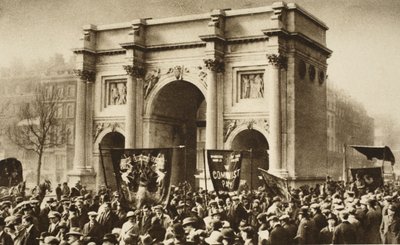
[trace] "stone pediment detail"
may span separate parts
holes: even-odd
[[[119,122],[101,121],[95,121],[93,127],[93,142],[95,142],[100,134],[102,132],[107,129],[111,129],[111,132],[115,132],[117,128],[120,128],[125,129],[125,123],[123,122]]]
[[[225,119],[224,122],[224,126],[223,130],[224,134],[224,142],[226,142],[232,132],[238,127],[243,126],[241,125],[246,125],[247,129],[251,130],[253,129],[255,125],[263,129],[268,133],[269,133],[269,128],[270,128],[268,120],[263,118],[257,118],[253,119]]]

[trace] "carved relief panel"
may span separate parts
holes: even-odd
[[[105,107],[109,106],[122,105],[126,104],[127,89],[126,86],[126,79],[109,79],[111,80],[106,80],[105,85]]]
[[[238,93],[240,99],[256,99],[263,98],[264,96],[264,71],[248,71],[244,72],[238,72]]]

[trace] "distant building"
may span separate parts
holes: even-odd
[[[394,155],[397,162],[394,166],[394,171],[398,177],[400,174],[400,165],[398,162],[400,159],[400,140],[398,136],[400,135],[400,124],[394,119],[392,115],[377,115],[375,118],[375,145],[385,145],[390,147]],[[389,165],[388,163],[384,165]],[[389,166],[386,166],[386,170],[387,168]]]
[[[29,74],[4,76],[0,77],[0,92],[3,96],[0,113],[0,158],[16,157],[22,162],[24,169],[24,175],[29,187],[35,183],[36,177],[37,156],[34,152],[21,149],[12,143],[7,135],[7,128],[10,123],[14,123],[18,120],[17,115],[20,109],[24,104],[31,103],[35,98],[35,86],[40,83],[45,84],[46,91],[50,92],[54,90],[59,93],[60,99],[58,105],[56,118],[60,121],[58,126],[52,129],[50,140],[60,146],[46,149],[43,157],[43,161],[41,170],[42,179],[46,178],[54,182],[67,181],[67,170],[71,169],[74,150],[75,105],[76,97],[76,79],[71,70],[65,70],[63,71],[53,71],[40,74],[33,73]]]
[[[347,162],[349,168],[353,168],[365,166],[371,166],[371,162],[366,160],[365,156],[352,149],[349,145],[374,145],[374,119],[368,115],[364,107],[343,90],[339,89],[329,80],[327,80],[327,135],[328,165],[331,166],[326,173],[338,179],[343,177],[343,170],[344,148],[347,144],[346,151]]]

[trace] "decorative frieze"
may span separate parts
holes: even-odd
[[[125,129],[125,124],[122,122],[95,122],[93,128],[94,129],[93,136],[93,142],[95,142],[101,132],[107,129],[112,129],[109,131],[114,132],[115,132],[117,128]]]
[[[246,125],[248,130],[253,130],[254,126],[256,125],[261,128],[263,128],[268,134],[269,132],[269,121],[266,119],[259,118],[255,119],[230,119],[224,120],[224,142],[226,142],[232,132],[238,127],[243,126],[241,125]]]
[[[74,69],[73,71],[75,75],[76,76],[80,78],[82,80],[88,82],[93,82],[95,81],[96,73],[93,71],[86,70]]]

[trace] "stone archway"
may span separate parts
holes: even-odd
[[[117,188],[116,183],[116,179],[114,174],[108,174],[110,173],[114,173],[114,171],[109,150],[103,150],[102,153],[103,163],[101,160],[101,155],[99,161],[99,165],[97,169],[98,178],[96,179],[100,180],[99,185],[107,184],[111,189],[116,190]],[[114,148],[124,148],[125,143],[125,139],[124,135],[116,131],[112,131],[105,134],[101,139],[100,143],[101,147],[105,149]],[[104,163],[104,169],[102,168]]]
[[[175,147],[181,145],[186,145],[185,150],[177,149],[174,151],[173,168],[171,179],[171,184],[177,184],[184,181],[185,177],[192,186],[195,184],[194,176],[196,172],[198,136],[198,130],[205,127],[205,121],[202,116],[198,113],[200,108],[204,108],[204,102],[205,100],[203,92],[197,86],[190,82],[182,80],[168,81],[161,87],[157,88],[157,92],[151,96],[147,109],[146,108],[147,121],[144,122],[147,133],[144,138],[149,140],[144,143],[145,147]],[[186,160],[186,172],[184,167]],[[183,153],[186,149],[186,155]]]
[[[236,134],[231,143],[231,150],[247,150],[252,149],[252,161],[249,152],[244,152],[243,160],[242,163],[241,180],[245,181],[249,186],[253,183],[253,188],[257,188],[258,186],[262,185],[262,181],[258,177],[259,174],[258,167],[268,170],[269,166],[268,157],[267,151],[269,148],[268,142],[265,136],[260,131],[253,129],[245,129]]]

